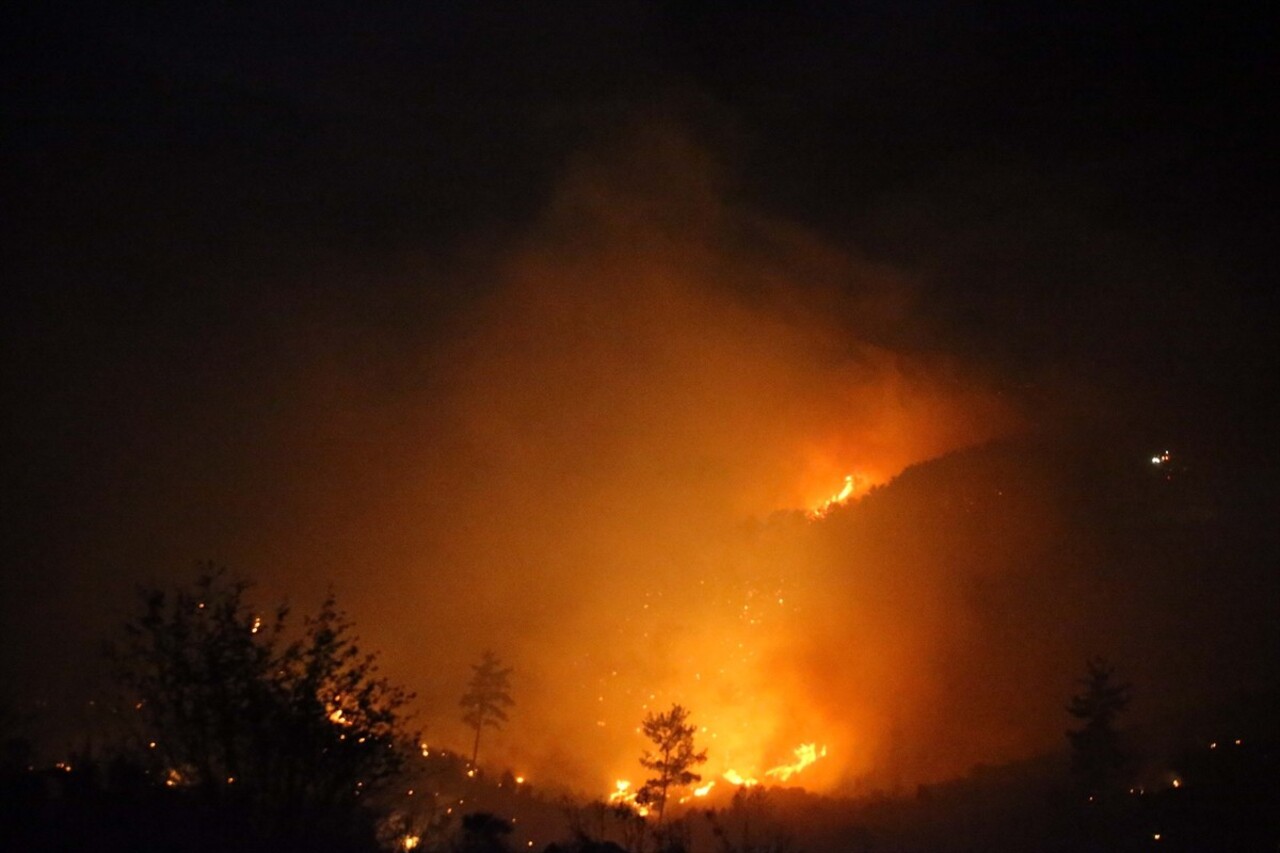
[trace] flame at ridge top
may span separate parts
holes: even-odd
[[[818,747],[815,741],[801,744],[793,750],[796,761],[776,766],[764,772],[763,776],[786,782],[829,753],[826,746]],[[648,816],[651,810],[637,801],[638,790],[633,788],[630,780],[618,779],[615,783],[615,790],[608,795],[607,801],[611,804],[628,806],[642,817]],[[721,779],[733,786],[741,788],[749,788],[761,785],[760,779],[754,776],[745,776],[731,767],[720,774]],[[692,789],[690,793],[680,797],[676,803],[683,804],[694,798],[705,798],[716,786],[718,780],[712,779]]]
[[[805,743],[796,748],[794,752],[797,760],[790,764],[781,765],[766,771],[765,775],[774,777],[784,782],[802,771],[820,758],[827,757],[827,748],[824,744],[819,751],[815,743]]]
[[[776,766],[764,772],[764,777],[772,777],[780,781],[785,782],[828,754],[826,745],[819,748],[815,742],[801,744],[793,750],[796,760],[790,763]],[[741,787],[751,787],[761,784],[759,779],[753,776],[744,776],[733,768],[722,773],[722,778],[734,785]]]
[[[866,478],[856,473],[845,474],[843,483],[840,489],[822,502],[806,511],[806,516],[811,520],[821,519],[830,513],[835,507],[845,504],[853,497],[866,491],[868,484]]]

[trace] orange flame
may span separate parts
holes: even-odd
[[[827,757],[827,749],[825,745],[819,749],[815,743],[803,743],[793,751],[797,759],[793,762],[777,766],[765,771],[764,775],[785,782],[821,758]],[[734,769],[729,769],[722,774],[723,779],[733,785],[740,787],[752,787],[760,784],[759,778],[751,776],[745,776]]]
[[[844,479],[841,489],[817,506],[810,509],[806,514],[809,519],[819,519],[825,517],[833,509],[847,502],[862,483],[860,477],[855,474],[847,474]]]
[[[796,761],[792,763],[778,766],[766,771],[765,775],[777,778],[780,781],[785,782],[819,759],[827,756],[827,749],[825,745],[819,751],[814,743],[802,744],[794,750]]]
[[[629,807],[642,817],[648,816],[649,811],[647,807],[636,802],[637,791],[631,789],[631,781],[620,779],[615,782],[615,791],[608,796],[608,803],[616,805],[621,805]]]

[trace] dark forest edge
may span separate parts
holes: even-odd
[[[1280,690],[1239,698],[1213,720],[1186,720],[1180,745],[1159,759],[1122,720],[1134,687],[1121,680],[1115,665],[1098,657],[1087,662],[1078,693],[1065,701],[1066,743],[1059,753],[993,767],[977,766],[964,778],[914,789],[853,797],[817,795],[799,788],[747,787],[668,809],[669,797],[699,778],[692,770],[703,758],[684,707],[646,717],[642,728],[654,747],[639,759],[655,775],[640,806],[546,794],[510,772],[487,774],[475,762],[483,728],[500,726],[513,705],[506,666],[486,651],[462,698],[463,720],[477,732],[471,757],[426,746],[407,711],[413,695],[379,675],[377,655],[364,650],[332,593],[298,624],[284,605],[264,614],[245,597],[251,585],[207,563],[188,588],[140,590],[140,609],[109,646],[107,655],[118,687],[98,739],[51,765],[40,763],[22,714],[1,706],[0,833],[15,850],[306,851],[348,853],[398,850],[465,851],[781,853],[802,850],[1273,850],[1280,834]]]

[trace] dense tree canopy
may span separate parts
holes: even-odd
[[[266,837],[295,839],[304,836],[333,840],[368,830],[362,803],[399,770],[401,743],[408,738],[403,710],[411,695],[378,676],[375,656],[362,652],[351,632],[352,627],[330,593],[314,616],[305,617],[300,631],[289,631],[287,606],[264,615],[251,608],[245,597],[248,583],[229,579],[222,570],[206,567],[191,589],[142,591],[142,612],[126,624],[123,641],[112,650],[119,676],[137,713],[137,732],[150,766],[171,787],[188,789],[210,803],[249,812]]]

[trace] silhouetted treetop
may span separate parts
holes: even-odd
[[[647,780],[637,794],[637,801],[643,805],[652,805],[657,813],[659,823],[663,822],[670,789],[686,786],[701,779],[700,775],[692,771],[693,767],[704,762],[707,756],[706,751],[696,752],[694,745],[695,726],[688,722],[690,712],[679,704],[673,704],[668,712],[657,714],[649,713],[642,722],[642,732],[655,745],[653,750],[645,749],[639,762],[646,768],[655,772],[655,776]]]
[[[477,759],[481,733],[485,726],[497,729],[509,718],[505,710],[515,704],[509,693],[510,687],[509,678],[513,668],[502,666],[498,656],[486,649],[479,664],[472,664],[473,673],[466,691],[459,701],[464,710],[463,721],[475,731],[471,762],[474,768]]]
[[[1083,787],[1091,795],[1099,794],[1114,783],[1127,762],[1115,726],[1116,719],[1127,707],[1131,698],[1131,685],[1114,680],[1114,667],[1100,656],[1086,662],[1087,675],[1078,681],[1082,689],[1070,699],[1066,709],[1071,716],[1080,721],[1080,727],[1066,732],[1072,748],[1072,768]]]
[[[289,631],[287,606],[262,614],[246,602],[247,581],[229,579],[225,571],[207,564],[190,588],[141,590],[142,611],[124,625],[123,639],[111,650],[119,679],[131,696],[137,716],[137,736],[153,770],[172,787],[190,788],[209,801],[248,804],[271,834],[294,838],[299,834],[341,833],[359,824],[353,817],[368,794],[386,783],[401,766],[400,744],[412,737],[405,729],[405,707],[412,695],[377,675],[376,655],[363,652],[331,592],[314,615],[305,617],[299,631]]]

